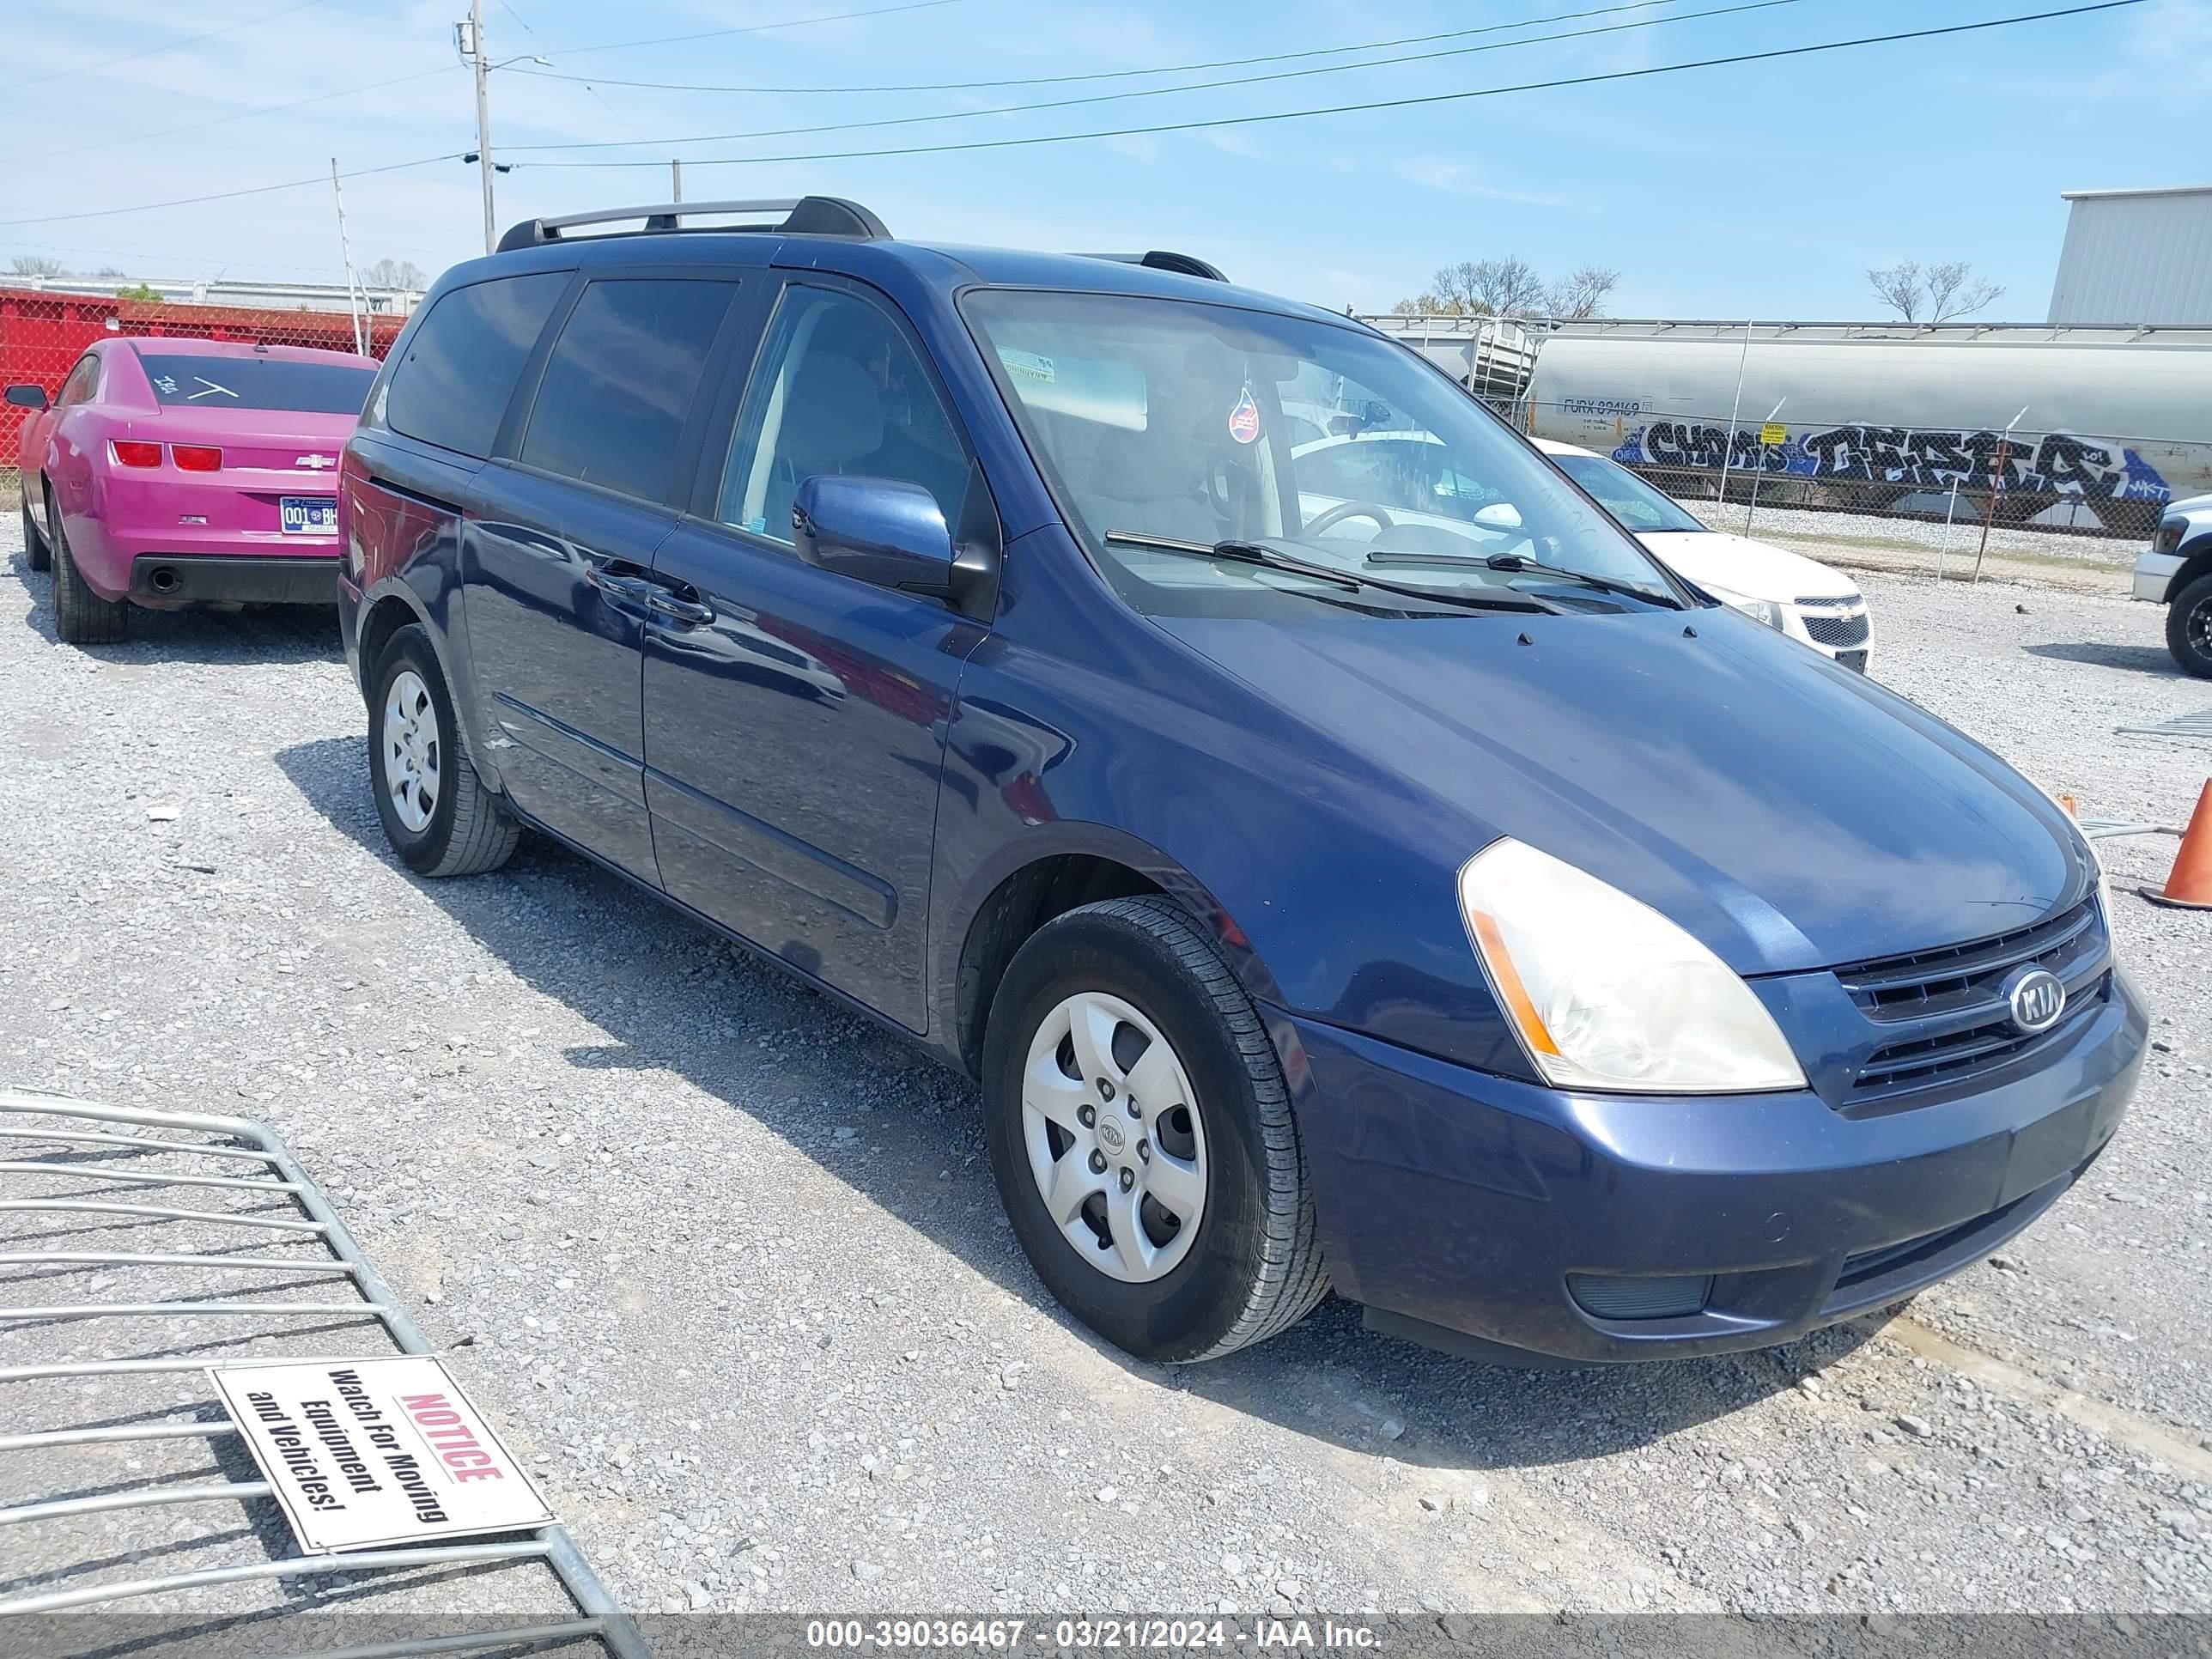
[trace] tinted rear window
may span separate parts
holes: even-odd
[[[165,406],[242,409],[359,415],[376,373],[366,367],[258,357],[141,354],[140,358],[158,401]]]
[[[403,361],[395,366],[384,400],[384,420],[396,432],[478,458],[488,456],[520,371],[552,309],[570,281],[565,272],[543,272],[483,282],[451,291],[441,298],[415,331]]]
[[[629,278],[594,282],[578,301],[548,359],[519,459],[526,464],[648,500],[661,500],[667,489],[678,442],[702,377],[705,359],[736,289],[727,283]]]

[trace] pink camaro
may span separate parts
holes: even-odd
[[[21,429],[20,464],[26,549],[33,570],[53,567],[56,630],[62,640],[88,644],[121,640],[131,605],[167,610],[198,602],[333,603],[338,556],[335,495],[338,453],[355,423],[379,366],[371,359],[342,352],[168,337],[112,337],[94,343],[74,365],[51,406],[43,386],[8,386],[6,401],[32,411]]]

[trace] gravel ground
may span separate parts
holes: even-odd
[[[2162,874],[2171,842],[2113,846],[2122,950],[2158,1010],[2160,1042],[2130,1122],[2090,1180],[2002,1256],[1922,1298],[1888,1336],[1850,1328],[1768,1355],[1551,1376],[1479,1367],[1366,1334],[1344,1304],[1227,1363],[1170,1372],[1105,1352],[1057,1314],[1000,1220],[968,1085],[571,856],[530,841],[504,872],[465,883],[421,884],[386,855],[364,781],[363,714],[323,613],[137,617],[129,644],[82,652],[53,641],[47,578],[25,569],[11,514],[1,526],[0,789],[18,805],[0,823],[15,921],[0,962],[0,1077],[17,1085],[267,1117],[290,1139],[512,1445],[532,1457],[586,1553],[629,1607],[963,1611],[1115,1608],[1830,1611],[2212,1609],[2212,1343],[2203,1289],[2212,1205],[2212,919],[2144,905],[2126,886]],[[1975,588],[1871,577],[1876,673],[2105,816],[2180,820],[2212,764],[2212,747],[2115,736],[2113,728],[2212,705],[2165,657],[2152,607],[1986,584]],[[152,1527],[107,1540],[117,1571],[160,1538]]]

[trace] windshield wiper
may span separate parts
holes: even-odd
[[[1508,552],[1486,556],[1375,550],[1366,556],[1368,564],[1414,567],[1480,567],[1510,574],[1539,574],[1570,580],[1596,590],[1630,597],[1676,609],[1682,608],[1674,596],[1565,567],[1555,566]]]
[[[1109,530],[1102,538],[1109,543],[1256,566],[1327,582],[1355,592],[1367,588],[1466,608],[1556,613],[1555,607],[1531,595],[1518,592],[1484,593],[1464,589],[1437,589],[1410,583],[1398,583],[1288,557],[1258,542],[1229,538],[1212,544],[1121,530]]]

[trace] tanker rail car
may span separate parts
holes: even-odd
[[[1937,517],[1991,511],[2000,522],[2148,535],[2167,501],[2212,490],[2212,329],[1621,321],[1534,325],[1539,347],[1522,422],[1534,434],[1595,449],[1650,475],[1677,495],[1715,497],[1725,467],[1734,500],[1759,489],[1761,503]]]

